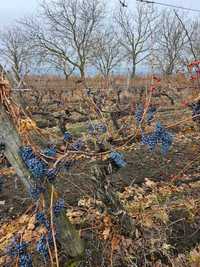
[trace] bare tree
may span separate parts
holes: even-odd
[[[79,70],[82,79],[85,77],[85,69],[91,56],[91,49],[96,38],[99,27],[103,18],[103,2],[99,0],[59,0],[57,1],[53,0],[49,2],[44,1],[41,6],[41,13],[40,18],[42,21],[38,19],[27,20],[26,22],[22,22],[26,27],[29,33],[35,41],[35,45],[40,47],[42,55],[49,56],[56,64],[58,66],[57,62],[62,62],[63,69],[65,72],[67,66],[71,66]]]
[[[190,29],[191,42],[190,49],[194,59],[196,60],[200,58],[200,45],[199,47],[200,39],[200,21],[197,19],[192,22],[192,29]]]
[[[185,48],[188,41],[187,35],[182,26],[181,22],[173,11],[166,11],[161,14],[160,19],[160,26],[156,38],[156,49],[155,56],[158,68],[161,69],[164,74],[170,75],[180,67],[185,52]]]
[[[0,32],[0,48],[1,60],[1,64],[7,67],[11,73],[15,81],[15,83],[18,83],[28,72],[31,64],[32,58],[31,48],[30,43],[23,33],[20,27],[16,26],[13,27],[8,29],[4,31]]]
[[[92,59],[92,63],[101,74],[106,78],[108,77],[113,69],[118,66],[122,59],[121,46],[118,40],[117,40],[113,30],[109,31],[107,29],[105,32],[101,34],[97,40],[97,42],[93,51]]]
[[[149,57],[151,48],[150,42],[153,28],[153,24],[155,21],[155,15],[153,11],[149,6],[145,5],[138,4],[135,11],[136,12],[132,12],[127,9],[121,8],[119,12],[116,16],[116,21],[119,28],[118,32],[119,36],[120,42],[125,51],[125,55],[132,65],[132,77],[134,77],[136,72],[136,66],[143,61]]]
[[[52,68],[59,73],[63,74],[66,80],[72,75],[75,69],[75,66],[74,66],[67,61],[62,57],[54,54],[49,51],[44,51],[44,49],[40,48],[38,50],[40,57],[39,55],[40,60],[40,64],[45,65],[47,69],[48,67]]]
[[[188,41],[183,48],[184,51],[182,56],[181,59],[181,69],[184,70],[188,71],[188,64],[192,62],[193,61],[197,61],[200,55],[199,43],[200,39],[199,30],[199,25],[200,25],[198,20],[188,20],[190,19],[185,20],[185,17],[181,17],[174,9],[174,13],[178,20],[181,24],[182,28],[186,35]]]

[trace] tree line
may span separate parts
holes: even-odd
[[[190,17],[185,13],[179,13],[171,9],[157,10],[153,5],[149,5],[142,3],[138,3],[133,9],[129,7],[124,7],[117,1],[111,11],[104,0],[55,0],[47,1],[45,0],[40,3],[38,14],[34,16],[22,18],[9,27],[5,27],[0,33],[0,63],[10,71],[17,83],[21,80],[23,76],[35,69],[45,66],[50,66],[63,75],[67,79],[74,73],[78,72],[81,78],[84,79],[88,68],[95,68],[96,72],[106,77],[110,76],[115,69],[119,66],[125,65],[130,67],[132,79],[136,74],[137,70],[141,64],[147,64],[156,71],[166,75],[170,75],[180,70],[185,70],[190,61],[198,59],[200,52],[200,21],[194,17]]]

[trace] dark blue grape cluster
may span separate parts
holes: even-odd
[[[14,241],[9,247],[7,250],[8,254],[9,255],[13,257],[18,257],[19,259],[19,267],[32,267],[32,259],[31,255],[27,252],[28,244],[25,242],[16,242],[16,240],[14,240]]]
[[[150,150],[152,151],[155,149],[156,145],[160,144],[161,146],[161,153],[165,155],[167,154],[172,144],[173,138],[173,136],[166,130],[164,126],[163,127],[159,121],[157,124],[154,132],[150,134],[144,135],[146,134],[142,134],[142,143],[148,145]]]
[[[91,133],[91,135],[96,133],[95,125],[90,124],[88,127],[88,131],[90,135]]]
[[[106,133],[107,132],[107,128],[106,125],[102,124],[98,124],[97,127],[98,131],[101,133]]]
[[[21,243],[17,241],[14,239],[12,243],[8,248],[8,254],[11,256],[19,256],[17,255],[25,253],[27,252],[28,244],[25,242],[21,242]]]
[[[32,146],[28,146],[24,147],[21,147],[19,151],[19,153],[24,162],[25,162],[35,157],[35,156],[31,147]]]
[[[192,103],[191,107],[192,105],[192,115],[193,121],[200,122],[200,101],[196,102],[198,103]]]
[[[148,145],[149,149],[152,151],[154,150],[156,146],[158,141],[156,135],[155,137],[154,133],[150,134],[147,135],[143,134],[142,135],[142,144]]]
[[[55,157],[56,155],[56,147],[54,145],[50,145],[48,148],[44,149],[43,154],[48,157]]]
[[[144,109],[142,105],[138,105],[140,106],[137,106],[135,113],[135,118],[137,126],[138,125],[141,123],[144,111]]]
[[[51,246],[53,245],[53,236],[49,223],[46,218],[43,212],[41,212],[36,215],[38,220],[40,223],[41,224],[45,226],[47,230],[47,234],[46,235],[42,235],[38,242],[37,241],[36,249],[45,259],[48,258],[49,255],[48,250],[48,245]]]
[[[32,199],[36,201],[39,200],[41,194],[45,192],[45,188],[39,185],[35,184],[34,186],[31,186],[29,191],[32,198]]]
[[[51,246],[52,246],[54,242],[53,239],[52,231],[49,230],[47,236],[47,241],[50,247]]]
[[[84,145],[83,141],[80,139],[78,140],[74,143],[71,145],[71,149],[78,151],[82,149]]]
[[[105,152],[106,151],[106,147],[104,142],[97,142],[98,148],[98,152]]]
[[[45,175],[47,169],[47,165],[41,160],[35,157],[31,159],[26,162],[28,168],[32,174],[34,178],[43,178]]]
[[[55,204],[53,208],[54,214],[56,217],[59,216],[61,212],[64,208],[64,199],[58,199]]]
[[[101,124],[96,124],[94,125],[90,124],[88,128],[88,130],[89,134],[93,135],[98,133],[101,134],[106,133],[107,131],[107,127],[103,124],[99,123]]]
[[[77,161],[73,160],[69,161],[71,160],[68,160],[67,162],[66,160],[63,166],[63,167],[65,170],[69,170],[75,163]]]
[[[0,194],[3,190],[4,178],[3,176],[2,176],[0,176]]]
[[[34,154],[32,149],[29,145],[28,147],[21,147],[19,151],[19,153],[21,157],[31,173],[32,173],[33,177],[37,179],[40,179],[44,177],[48,167],[47,164],[40,159],[35,155]]]
[[[111,161],[113,163],[119,168],[125,167],[126,166],[126,162],[125,162],[123,154],[113,151],[115,152],[111,152],[109,158]]]
[[[72,136],[71,133],[67,132],[66,133],[65,131],[63,140],[66,142],[71,141],[72,140]]]
[[[30,267],[34,266],[32,264],[32,258],[30,254],[23,254],[19,255],[19,267]]]
[[[139,125],[141,123],[144,113],[144,109],[142,105],[138,106],[135,112],[135,117],[137,125]],[[155,106],[150,106],[147,111],[146,116],[146,120],[149,125],[150,125],[152,121],[157,110]]]
[[[36,245],[36,249],[46,260],[49,256],[48,247],[48,244],[47,239],[45,235],[42,235]]]
[[[87,96],[90,97],[94,97],[95,95],[95,94],[92,90],[92,88],[87,88],[86,93]]]
[[[37,212],[36,215],[36,219],[38,223],[45,226],[48,231],[50,229],[50,225],[49,222],[46,217],[44,213],[45,212]]]
[[[146,118],[147,123],[150,125],[152,121],[157,110],[155,106],[150,106],[148,109],[147,113]]]
[[[56,168],[51,168],[50,170],[49,168],[46,174],[47,180],[51,183],[53,183],[55,180],[58,174],[59,170]]]
[[[5,142],[2,142],[4,141],[0,139],[0,152],[4,152],[6,148]]]

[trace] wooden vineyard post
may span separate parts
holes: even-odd
[[[5,146],[5,151],[4,153],[7,159],[15,170],[18,176],[26,188],[28,193],[30,188],[31,182],[31,174],[27,168],[19,155],[19,149],[22,145],[22,141],[12,119],[8,114],[6,109],[2,103],[0,103],[0,137],[4,140]],[[62,247],[63,251],[69,256],[73,258],[79,258],[83,254],[84,248],[83,243],[74,227],[70,222],[64,210],[59,217],[55,218],[55,223],[58,230],[58,234],[57,238]],[[48,200],[48,206],[50,206],[49,200],[51,192],[50,191],[50,185],[47,185],[46,195],[45,193],[46,203]],[[1,86],[4,86],[2,82],[0,82],[0,92],[1,90]]]
[[[19,155],[18,156],[19,147],[23,145],[22,144],[19,136],[15,128],[6,112],[5,108],[1,105],[0,106],[0,135],[5,143],[6,144],[4,153],[7,159],[15,170],[19,178],[20,178],[27,190],[29,190],[30,186],[30,174]]]

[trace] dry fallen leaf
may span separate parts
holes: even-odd
[[[28,219],[29,221],[29,216],[27,215],[22,215],[19,220],[19,223],[22,224],[26,222]]]
[[[145,178],[145,185],[148,187],[152,188],[156,187],[156,183],[147,178]]]
[[[109,238],[110,233],[111,229],[108,227],[109,228],[105,228],[102,234],[103,235],[103,239],[106,240]]]
[[[119,244],[121,240],[120,237],[121,236],[114,236],[112,239],[111,243],[111,247],[112,251],[114,251],[118,249],[119,248]]]

